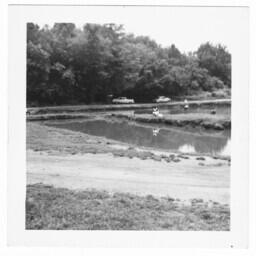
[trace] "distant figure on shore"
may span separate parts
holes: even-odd
[[[163,117],[163,113],[162,115],[157,107],[155,108],[153,108],[153,110],[152,114],[156,117]]]
[[[184,102],[184,109],[187,110],[189,109],[189,105],[187,99],[185,99]]]

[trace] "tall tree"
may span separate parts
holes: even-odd
[[[206,43],[201,45],[197,51],[196,53],[197,55],[200,67],[206,68],[209,72],[210,75],[217,77],[230,87],[231,87],[231,56],[224,46],[220,45],[214,46],[208,42]]]
[[[195,53],[184,54],[173,44],[168,47],[162,47],[153,40],[146,36],[136,36],[132,34],[125,34],[122,26],[114,24],[87,24],[82,28],[77,28],[71,23],[56,23],[53,27],[45,26],[41,28],[37,24],[27,23],[27,104],[48,105],[75,104],[101,102],[106,102],[108,95],[133,97],[138,102],[152,101],[156,96],[163,95],[172,97],[193,94],[198,94],[204,91],[214,92],[214,91],[231,87],[231,56],[224,46],[207,43],[200,46]]]

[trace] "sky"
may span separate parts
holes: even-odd
[[[233,37],[231,35],[236,35],[236,28],[235,23],[246,18],[247,12],[246,8],[238,8],[226,7],[222,8],[218,7],[90,7],[86,7],[80,7],[80,10],[75,9],[76,13],[75,18],[70,8],[67,10],[63,9],[61,17],[58,15],[53,16],[51,15],[46,16],[42,15],[35,20],[41,26],[45,24],[51,25],[55,22],[73,22],[79,27],[86,23],[96,23],[100,24],[109,23],[123,24],[125,32],[148,36],[153,39],[159,44],[165,47],[175,44],[178,49],[182,52],[196,51],[201,44],[209,41],[214,44],[222,44],[229,50],[231,49]]]

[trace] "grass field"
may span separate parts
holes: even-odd
[[[143,197],[125,193],[119,193],[111,194],[104,191],[92,190],[77,191],[54,187],[41,184],[27,185],[26,212],[26,229],[52,229],[93,230],[216,230],[229,230],[230,213],[228,205],[223,205],[212,202],[208,203],[198,199],[191,200],[190,204],[183,204],[179,201],[172,198],[157,198],[150,195]]]

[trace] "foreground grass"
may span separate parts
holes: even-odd
[[[155,198],[152,196],[143,197],[130,194],[116,193],[112,195],[104,191],[90,190],[80,191],[76,191],[39,184],[27,185],[26,212],[26,229],[62,229],[85,230],[229,230],[230,214],[228,205],[222,205],[215,203],[210,206],[201,200],[192,200],[190,205],[185,205],[171,198]]]

